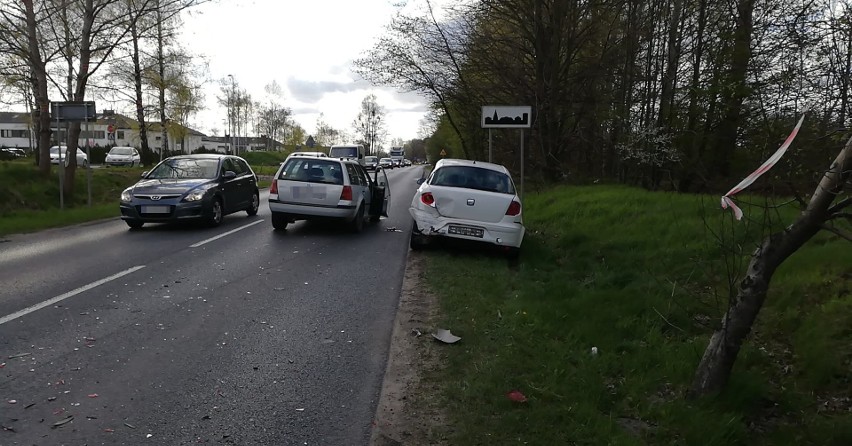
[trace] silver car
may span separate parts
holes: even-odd
[[[276,230],[284,230],[288,224],[297,220],[319,220],[328,219],[346,222],[355,233],[363,229],[365,221],[376,222],[383,216],[387,216],[390,197],[389,183],[383,169],[377,169],[371,177],[357,160],[345,158],[333,158],[295,157],[291,156],[280,166],[271,183],[268,202],[271,213],[272,226]]]
[[[133,167],[141,164],[141,157],[138,151],[134,147],[122,146],[115,146],[106,154],[105,163],[108,166],[128,166]]]
[[[70,162],[67,158],[67,146],[61,146],[61,151],[59,146],[52,146],[49,150],[50,160],[51,164],[59,164],[60,157],[63,159],[65,166],[69,166]],[[78,167],[88,167],[88,158],[85,152],[84,153],[79,147],[76,152],[76,161]]]

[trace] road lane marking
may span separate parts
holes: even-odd
[[[0,325],[18,318],[43,308],[57,303],[68,298],[84,292],[106,283],[137,271],[145,267],[145,265],[140,265],[128,269],[78,288],[29,307],[6,316],[0,317]]]
[[[219,239],[234,233],[252,226],[263,222],[265,220],[261,219],[256,221],[218,235],[199,242],[189,246],[192,248],[196,248],[208,243]]]

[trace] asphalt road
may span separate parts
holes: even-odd
[[[339,227],[301,222],[289,225],[286,232],[273,232],[264,192],[260,214],[250,218],[243,212],[226,216],[221,227],[147,225],[140,231],[130,231],[120,219],[5,238],[0,247],[0,445],[117,444],[360,445],[368,442],[381,385],[407,255],[410,218],[407,209],[422,169],[416,166],[389,171],[392,192],[390,217],[354,235]]]

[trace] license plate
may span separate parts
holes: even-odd
[[[143,206],[142,209],[142,213],[160,213],[158,214],[167,213],[165,214],[170,213],[170,206]]]
[[[483,229],[463,226],[450,225],[448,228],[448,232],[449,234],[469,236],[472,237],[482,238],[484,233]]]

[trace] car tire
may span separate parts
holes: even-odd
[[[350,223],[350,230],[355,233],[358,233],[362,231],[364,226],[364,208],[363,204],[359,205],[359,206],[355,216]]]
[[[412,221],[412,226],[410,236],[410,248],[415,251],[423,249],[427,243],[424,236],[420,233],[416,223],[416,221]]]
[[[286,230],[289,220],[285,213],[278,212],[272,212],[271,219],[274,230],[278,231],[282,231]]]
[[[209,226],[214,227],[220,225],[223,219],[223,208],[221,200],[218,198],[214,198],[211,205],[210,213],[208,217],[207,222]]]
[[[254,216],[258,213],[259,205],[260,205],[258,192],[253,192],[251,202],[249,206],[246,210],[248,216]]]
[[[143,221],[139,220],[125,220],[125,222],[131,230],[132,229],[139,229],[143,227],[144,223]]]

